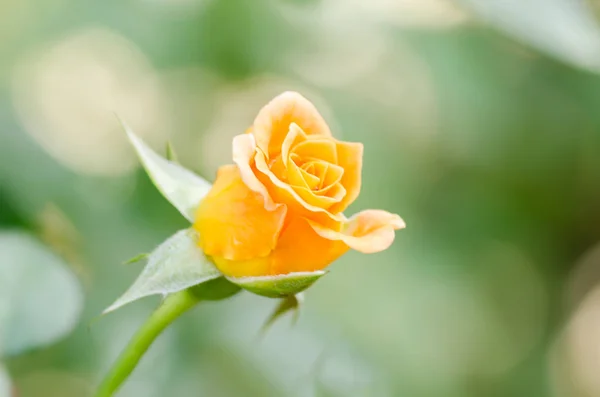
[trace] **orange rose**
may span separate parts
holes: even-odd
[[[201,249],[211,258],[222,273],[231,277],[263,276],[322,270],[351,248],[364,253],[373,253],[387,249],[394,240],[395,230],[403,228],[405,224],[399,216],[380,210],[366,210],[347,219],[342,212],[356,199],[360,191],[363,146],[359,143],[340,142],[334,139],[326,123],[312,104],[298,93],[285,92],[274,99],[261,110],[247,133],[235,137],[233,141],[233,165],[225,165],[219,169],[215,183],[198,208],[194,228],[199,232]]]

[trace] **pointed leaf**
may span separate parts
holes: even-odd
[[[178,232],[164,242],[149,255],[147,265],[132,286],[114,303],[103,312],[107,313],[115,310],[126,304],[147,296],[159,294],[165,295],[180,291],[201,283],[220,277],[222,275],[204,255],[197,244],[198,234],[192,229],[186,229]]]
[[[294,311],[294,317],[293,322],[296,323],[298,318],[300,305],[302,304],[304,298],[302,293],[294,295],[290,295],[280,300],[279,304],[271,315],[267,320],[263,326],[261,332],[264,334],[275,322],[278,319],[290,311]]]
[[[0,356],[15,355],[31,349],[52,343],[68,334],[77,325],[83,302],[83,295],[77,279],[69,270],[65,262],[32,236],[24,232],[10,231],[1,231],[0,236]]]
[[[138,137],[133,132],[124,122],[123,126],[141,161],[147,173],[157,188],[170,203],[187,219],[192,223],[195,216],[195,212],[202,198],[207,194],[211,187],[211,184],[197,175],[176,163],[168,160],[158,155],[151,149]]]
[[[323,271],[316,271],[314,272],[300,272],[274,276],[249,277],[235,278],[230,277],[228,278],[232,283],[236,284],[245,289],[258,295],[275,298],[285,297],[297,294],[303,291],[309,287],[327,272]]]

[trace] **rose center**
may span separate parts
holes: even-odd
[[[345,195],[345,189],[341,183],[344,170],[338,163],[337,147],[334,140],[321,137],[307,136],[299,126],[294,124],[290,126],[290,131],[283,144],[280,152],[274,152],[269,160],[268,165],[272,173],[281,181],[287,184],[302,196],[308,193],[330,200],[337,200]]]

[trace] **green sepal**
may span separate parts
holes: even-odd
[[[261,332],[264,335],[268,330],[275,322],[279,318],[291,311],[293,311],[293,325],[297,322],[299,315],[300,306],[304,299],[303,295],[304,294],[300,293],[295,295],[290,295],[280,300],[278,305],[262,327]]]
[[[326,273],[325,271],[317,271],[313,272],[303,272],[291,273],[283,275],[250,277],[243,277],[237,278],[228,276],[228,280],[244,289],[261,296],[273,298],[280,298],[298,294],[308,288]]]
[[[189,288],[189,291],[197,298],[201,301],[216,301],[226,299],[236,294],[241,291],[240,287],[230,282],[224,277],[218,277],[220,278],[213,279]]]

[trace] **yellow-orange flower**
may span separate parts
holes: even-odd
[[[285,92],[274,99],[261,110],[247,133],[236,136],[233,141],[233,164],[221,167],[211,190],[199,206],[194,227],[199,232],[201,249],[212,259],[223,274],[234,277],[275,275],[322,270],[351,248],[364,253],[378,252],[388,248],[394,240],[395,230],[403,228],[405,224],[399,216],[380,210],[365,210],[348,219],[342,213],[357,197],[360,191],[363,147],[360,143],[341,142],[333,138],[327,124],[312,104],[298,93]]]

